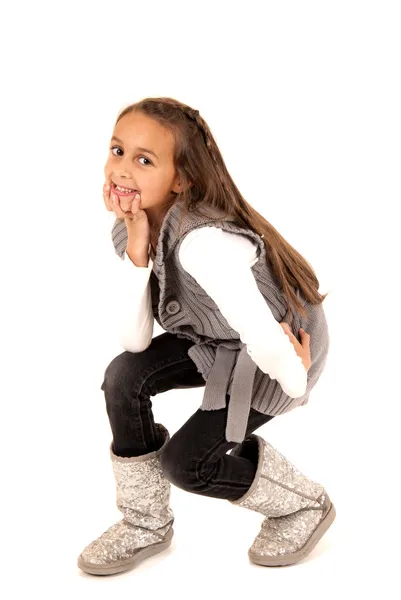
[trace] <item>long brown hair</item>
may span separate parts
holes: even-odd
[[[282,291],[291,310],[297,310],[305,317],[306,311],[296,296],[294,288],[299,288],[306,300],[312,304],[321,304],[327,295],[318,293],[319,282],[312,267],[280,234],[275,228],[244,199],[231,177],[227,169],[220,151],[207,124],[198,111],[170,97],[149,97],[129,105],[119,113],[116,123],[127,113],[140,112],[154,119],[172,133],[175,141],[174,163],[180,178],[182,190],[174,199],[174,203],[179,197],[183,199],[183,212],[196,210],[196,206],[207,205],[214,207],[235,218],[235,222],[241,227],[252,230],[263,237],[266,249],[266,255],[273,271],[281,285]]]

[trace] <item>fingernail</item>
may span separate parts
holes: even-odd
[[[135,196],[135,197],[137,200],[140,196],[138,192]]]

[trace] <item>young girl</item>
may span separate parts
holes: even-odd
[[[121,343],[124,350],[107,367],[102,385],[113,438],[109,450],[116,483],[117,505],[124,517],[86,547],[78,558],[78,567],[90,574],[112,574],[130,569],[142,558],[161,552],[172,543],[174,517],[170,504],[170,483],[192,493],[224,499],[264,515],[261,528],[248,552],[250,560],[262,566],[287,565],[297,562],[311,551],[335,518],[335,509],[324,487],[297,470],[295,466],[254,431],[274,417],[307,403],[310,393],[324,369],[329,347],[328,330],[317,279],[310,265],[241,195],[229,174],[211,132],[199,112],[171,98],[147,98],[122,110],[115,124],[105,171],[104,201],[107,209],[116,215],[111,235],[124,280],[118,309],[122,312]],[[171,389],[205,387],[202,405],[172,437],[162,424],[154,422],[150,397]],[[152,338],[154,318],[166,332]]]

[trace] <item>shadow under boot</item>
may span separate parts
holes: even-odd
[[[281,566],[293,564],[304,558],[315,546],[335,519],[336,511],[324,487],[305,476],[270,444],[260,436],[252,434],[230,452],[231,456],[240,456],[250,459],[257,467],[255,477],[248,491],[240,498],[230,502],[235,505],[241,506],[265,515],[260,531],[248,551],[249,559],[256,564],[267,566]]]
[[[124,515],[123,519],[106,530],[100,537],[89,544],[80,555],[77,563],[79,568],[87,573],[104,575],[117,573],[131,569],[140,560],[158,553],[170,546],[174,532],[172,527],[174,520],[173,510],[169,507],[171,484],[164,476],[160,464],[160,455],[170,438],[168,431],[162,424],[155,424],[159,432],[161,445],[158,450],[143,455],[131,457],[121,457],[114,454],[112,442],[110,446],[110,454],[116,485],[117,507]]]

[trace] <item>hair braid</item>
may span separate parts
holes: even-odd
[[[199,110],[191,108],[187,105],[181,105],[176,105],[176,108],[182,112],[187,117],[195,122],[204,139],[205,145],[209,153],[215,167],[218,176],[224,188],[228,190],[230,188],[226,183],[226,178],[221,167],[220,160],[220,153],[212,134],[205,120],[200,115]]]

